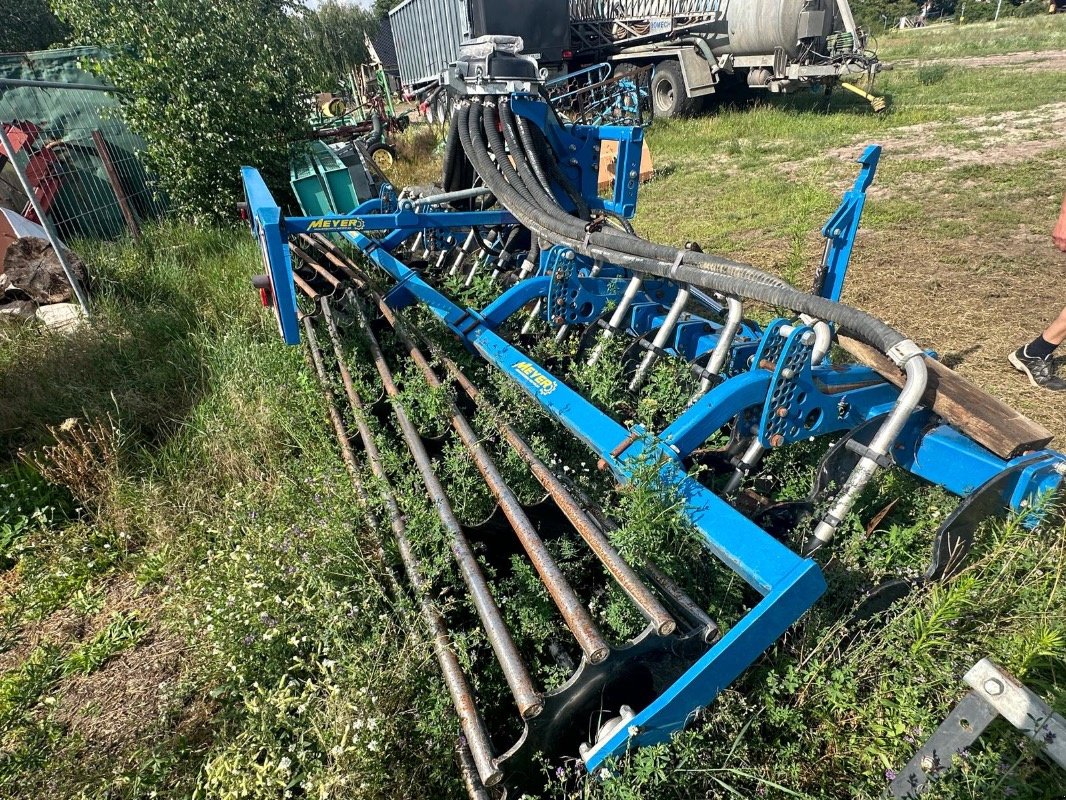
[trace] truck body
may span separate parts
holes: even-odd
[[[526,50],[556,75],[602,62],[614,63],[616,73],[645,66],[653,66],[650,92],[655,114],[666,117],[691,113],[728,88],[787,92],[818,85],[830,86],[861,74],[874,75],[881,67],[875,56],[865,51],[865,37],[857,27],[847,0],[582,0],[556,0],[534,3],[524,0],[409,0],[391,12],[397,54],[404,86],[415,95],[441,85],[440,77],[457,58],[461,43],[480,36],[498,34],[522,36]]]

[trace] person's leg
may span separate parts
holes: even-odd
[[[1052,355],[1055,349],[1066,340],[1066,307],[1040,336],[1011,354],[1008,359],[1014,367],[1025,374],[1033,385],[1057,391],[1066,390],[1066,382],[1056,376]]]

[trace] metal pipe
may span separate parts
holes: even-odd
[[[832,343],[832,330],[826,321],[816,319],[808,315],[799,315],[802,321],[813,328],[815,335],[815,342],[812,353],[811,360],[812,367],[821,363],[829,351]]]
[[[357,320],[362,328],[374,363],[389,398],[395,418],[441,522],[451,538],[450,546],[490,644],[494,651],[523,718],[533,718],[543,710],[543,701],[534,688],[530,674],[520,655],[459,521],[435,472],[429,455],[416,428],[407,415],[399,399],[400,392],[394,381],[379,344],[357,299],[351,295]]]
[[[815,551],[832,540],[837,529],[870,479],[885,460],[898,435],[919,403],[927,385],[928,375],[923,352],[912,340],[906,340],[894,349],[896,362],[904,361],[906,380],[894,407],[880,427],[861,458],[852,471],[833,505],[820,522],[804,547],[805,554]]]
[[[499,230],[493,229],[489,233],[484,242],[485,247],[481,249],[483,256],[476,257],[473,263],[464,283],[464,287],[470,287],[479,268],[483,264],[487,265],[493,252],[493,245],[500,236]]]
[[[303,262],[309,266],[321,277],[336,289],[340,286],[340,280],[327,270],[320,265],[315,258],[294,244],[290,243],[289,246],[291,252],[299,257]]]
[[[601,335],[600,339],[588,360],[588,365],[594,365],[602,355],[606,346],[606,340],[609,340],[620,327],[627,313],[642,285],[643,277],[637,276],[631,279],[624,292],[606,328]]]
[[[729,495],[737,491],[751,470],[760,460],[766,449],[760,442],[756,434],[743,456],[739,464],[724,489],[724,494]]]
[[[74,272],[52,223],[43,208],[23,169],[16,160],[14,148],[4,128],[0,124],[0,140],[19,181],[20,185],[36,215],[61,265],[65,275],[80,306],[87,318],[91,314],[87,298]]]
[[[687,287],[682,286],[677,295],[662,325],[654,337],[651,348],[646,352],[629,385],[631,391],[638,389],[643,382],[648,372],[656,362],[663,347],[673,332],[675,327],[689,300],[690,293]]]
[[[20,87],[46,89],[81,90],[99,92],[107,92],[115,94],[123,94],[114,87],[80,83],[67,83],[51,81],[45,81],[5,78],[0,77],[0,86],[15,88]]]
[[[523,334],[528,334],[540,313],[544,303],[543,299],[538,299],[534,305],[526,321],[520,331]]]
[[[466,199],[472,199],[491,194],[491,190],[486,187],[478,187],[426,196],[418,198],[412,201],[405,201],[407,208],[415,207],[422,208],[434,205],[440,205]]]
[[[468,255],[472,252],[476,242],[474,229],[472,228],[464,242],[460,248],[455,260],[448,272],[449,277],[455,275]]]
[[[344,387],[372,474],[381,483],[391,526],[406,573],[418,599],[423,618],[432,635],[435,654],[458,716],[465,740],[464,753],[472,762],[477,774],[484,785],[491,786],[501,782],[503,775],[494,760],[492,744],[483,720],[477,710],[471,689],[450,644],[450,636],[442,617],[429,599],[428,587],[421,573],[421,568],[408,538],[402,512],[391,489],[391,485],[367,419],[365,407],[355,388],[343,354],[343,349],[328,300],[323,300],[322,310]],[[373,530],[377,529],[370,503],[364,491],[359,491],[360,500],[364,500],[366,513]]]
[[[726,295],[725,300],[727,312],[727,320],[719,332],[718,340],[711,356],[697,392],[690,402],[694,402],[708,392],[712,387],[712,378],[719,375],[727,360],[732,348],[733,342],[742,322],[743,314],[743,304],[739,299]]]
[[[646,561],[642,567],[650,580],[662,594],[670,599],[690,622],[693,628],[700,631],[702,639],[709,643],[715,641],[720,634],[720,629],[717,623],[690,597],[685,593],[683,589],[651,561]]]
[[[526,553],[586,657],[594,664],[603,662],[610,653],[610,649],[587,609],[568,582],[524,511],[518,498],[506,483],[469,422],[452,402],[449,409],[452,426],[467,450],[514,531]],[[379,309],[405,346],[431,388],[440,389],[443,385],[427,359],[409,335],[403,330],[393,312],[383,300],[378,300]]]
[[[454,361],[443,356],[434,348],[435,354],[441,359],[451,376],[471,399],[483,410],[487,411],[501,433],[512,448],[526,463],[537,480],[553,499],[586,543],[640,612],[656,629],[660,635],[667,635],[676,629],[676,623],[665,608],[644,584],[633,569],[616,550],[600,528],[564,484],[536,454],[532,447],[510,423],[506,422],[471,381],[465,375]]]

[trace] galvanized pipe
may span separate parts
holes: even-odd
[[[473,199],[491,194],[491,190],[486,187],[483,186],[426,196],[401,202],[401,207],[410,208],[417,207],[423,209],[429,206],[440,205],[466,199]]]
[[[751,470],[760,460],[766,449],[760,442],[756,433],[741,459],[740,463],[724,488],[724,494],[729,495],[737,491]]]
[[[475,257],[473,263],[464,283],[464,287],[470,287],[479,268],[483,264],[487,265],[492,253],[492,246],[500,235],[499,230],[493,229],[489,233],[485,240],[485,244],[488,249],[482,248],[483,257]]]
[[[374,363],[391,403],[393,413],[417,468],[426,485],[429,496],[444,526],[451,538],[451,548],[487,637],[496,655],[523,718],[533,718],[543,710],[543,701],[534,688],[528,669],[523,662],[460,523],[435,472],[429,455],[416,428],[407,415],[399,400],[399,392],[379,344],[357,299],[352,295],[354,312],[363,331]]]
[[[682,286],[677,295],[662,325],[654,337],[651,348],[646,352],[629,385],[631,391],[638,389],[643,382],[648,372],[656,362],[663,347],[672,334],[681,315],[684,311],[690,296],[688,287]]]
[[[604,330],[600,339],[587,362],[590,366],[595,364],[602,355],[606,346],[606,341],[613,337],[614,333],[620,328],[627,313],[643,283],[643,278],[638,276],[631,279],[611,317],[606,330]]]
[[[912,413],[919,403],[927,385],[928,375],[923,352],[913,341],[905,340],[893,356],[897,362],[904,361],[906,381],[894,407],[877,431],[862,457],[851,472],[833,505],[818,524],[813,534],[805,544],[804,553],[810,553],[831,541],[837,529],[870,479],[876,472]]]
[[[472,228],[460,248],[452,265],[448,272],[448,276],[452,276],[456,274],[463,263],[473,250],[476,243],[475,233]]]
[[[610,653],[610,648],[587,609],[565,577],[524,511],[518,498],[506,483],[472,426],[455,405],[451,404],[449,410],[451,424],[485,481],[518,538],[522,546],[587,659],[594,664],[603,662]],[[383,300],[379,300],[379,310],[408,350],[410,356],[422,373],[429,387],[440,389],[443,385],[427,359],[412,339],[399,324],[393,312]]]
[[[719,332],[719,337],[697,392],[693,398],[693,402],[708,392],[712,387],[712,378],[719,375],[728,358],[737,333],[742,323],[743,315],[743,303],[737,298],[729,296],[725,298],[727,312],[727,320]]]
[[[402,512],[390,487],[390,482],[368,422],[365,408],[354,386],[328,300],[323,300],[322,312],[333,347],[342,381],[372,474],[381,483],[391,526],[406,573],[419,601],[421,613],[432,635],[434,651],[458,716],[465,741],[464,751],[484,786],[491,786],[499,783],[503,776],[494,759],[492,744],[483,720],[477,710],[471,689],[450,644],[450,636],[443,618],[429,599],[428,587],[422,575],[419,563],[408,538]],[[364,504],[368,520],[376,531],[377,525],[368,499],[359,481],[357,493]],[[305,328],[310,331],[310,325],[305,317]]]
[[[482,409],[487,411],[503,436],[518,455],[525,461],[540,484],[549,494],[580,535],[639,611],[655,628],[660,635],[667,635],[676,629],[676,623],[665,608],[613,546],[600,528],[561,481],[536,454],[532,447],[511,424],[507,423],[455,363],[446,357],[442,360],[451,376],[471,399]]]

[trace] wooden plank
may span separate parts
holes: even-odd
[[[118,202],[119,208],[131,234],[135,240],[140,241],[140,231],[139,226],[130,206],[125,192],[122,186],[105,139],[99,131],[93,131],[92,138],[109,182]]]
[[[927,357],[929,380],[922,402],[951,425],[1002,458],[1009,459],[1030,451],[1042,449],[1053,439],[1053,434],[1045,428],[988,394],[943,364]],[[838,336],[838,343],[859,362],[873,369],[895,386],[903,386],[904,376],[892,361],[875,349],[863,343],[845,336]]]

